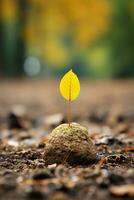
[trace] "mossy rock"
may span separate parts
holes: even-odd
[[[96,157],[96,152],[95,147],[93,143],[88,134],[88,132],[86,128],[76,123],[71,123],[71,125],[66,124],[62,124],[53,130],[49,136],[48,142],[45,148],[45,158],[46,164],[51,164],[56,163],[61,164],[59,163],[80,164],[86,164],[95,161]]]

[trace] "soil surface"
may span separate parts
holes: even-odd
[[[96,160],[87,164],[86,162],[69,165],[65,158],[61,164],[57,164],[47,165],[45,158],[45,147],[48,143],[48,136],[54,128],[63,123],[67,123],[67,117],[66,113],[67,107],[67,103],[60,95],[58,90],[59,82],[50,80],[23,80],[9,81],[1,80],[0,89],[0,200],[16,200],[33,199],[56,200],[87,200],[91,199],[95,200],[134,199],[134,81],[95,81],[97,82],[82,81],[81,86],[81,92],[79,97],[72,105],[72,121],[80,124],[88,129],[88,133],[95,145],[97,153]],[[70,155],[66,155],[68,160]]]

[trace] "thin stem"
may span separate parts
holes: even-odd
[[[71,120],[71,100],[69,100],[68,105],[68,122],[70,128]]]
[[[70,128],[71,120],[71,91],[72,87],[71,83],[71,79],[70,77],[69,88],[69,96],[68,109],[68,120],[69,126]]]

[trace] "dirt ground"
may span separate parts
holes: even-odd
[[[87,200],[91,199],[95,200],[116,199],[134,199],[134,80],[116,81],[81,81],[81,92],[79,97],[72,105],[72,121],[80,124],[88,129],[88,133],[97,149],[96,160],[88,164],[80,163],[70,165],[65,160],[60,164],[47,165],[45,161],[45,147],[48,141],[48,136],[54,128],[63,123],[67,122],[67,103],[60,95],[58,87],[60,81],[48,80],[1,80],[0,83],[0,200],[13,200],[36,199],[59,200]]]

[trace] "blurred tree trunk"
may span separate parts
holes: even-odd
[[[3,73],[3,67],[4,65],[3,60],[3,56],[2,43],[2,7],[0,3],[0,77]]]
[[[134,0],[125,1],[127,0],[116,0],[113,5],[114,7],[114,13],[113,24],[112,28],[113,28],[111,36],[112,58],[113,56],[113,66],[115,70],[115,76],[120,77],[126,77],[133,76],[134,74],[134,16],[131,9],[133,1]]]
[[[24,64],[25,54],[25,44],[24,33],[24,29],[27,18],[27,0],[19,0],[19,16],[18,31],[18,56],[16,62],[17,60],[17,66],[19,66],[16,71],[17,75],[24,75],[23,64]]]
[[[24,23],[23,15],[22,15],[24,7],[25,1],[23,0],[1,0],[1,33],[0,37],[1,43],[1,48],[0,52],[2,56],[2,62],[0,63],[2,68],[2,71],[5,76],[10,76],[8,77],[22,75],[23,73],[23,62],[25,50],[24,45],[24,41],[22,36],[22,32]]]

